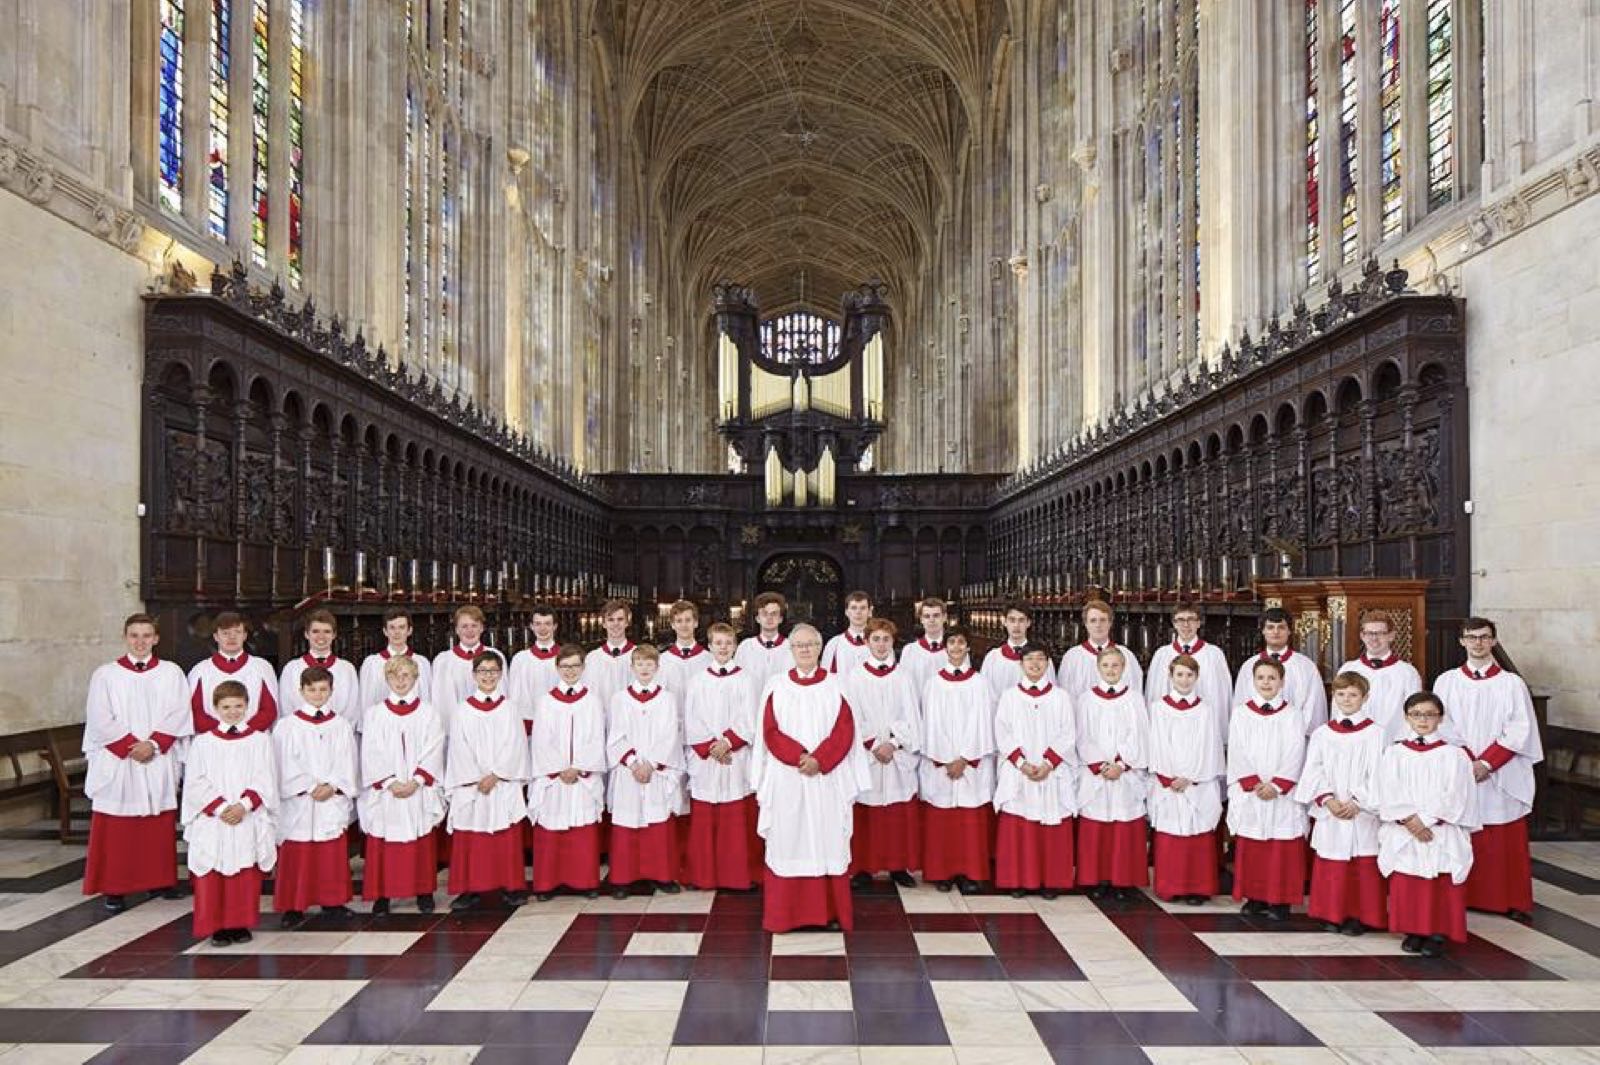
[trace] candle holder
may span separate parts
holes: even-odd
[[[396,594],[398,584],[399,564],[398,558],[393,555],[387,555],[384,562],[384,593],[391,598]]]
[[[323,578],[327,592],[331,595],[333,589],[335,577],[335,553],[333,547],[327,545],[323,550],[322,568],[323,572]]]

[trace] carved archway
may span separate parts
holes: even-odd
[[[814,625],[827,637],[843,628],[843,599],[845,592],[843,572],[839,562],[832,556],[818,552],[787,552],[773,555],[762,562],[757,573],[757,592],[775,591],[784,595],[789,604],[788,619],[790,623],[807,622]]]

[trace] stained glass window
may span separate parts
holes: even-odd
[[[405,282],[404,289],[404,336],[407,353],[416,356],[412,346],[416,331],[417,301],[417,283],[413,266],[415,238],[415,174],[417,165],[416,130],[417,115],[415,97],[412,89],[408,84],[405,100],[403,205],[405,234],[404,249]],[[408,3],[408,18],[411,9]]]
[[[228,156],[230,111],[229,102],[231,30],[231,0],[212,0],[212,18],[209,53],[210,87],[209,91],[208,192],[208,212],[209,230],[213,236],[226,240],[228,233]]]
[[[184,0],[161,0],[159,12],[160,20],[157,97],[157,152],[159,176],[158,198],[162,207],[175,214],[182,212],[182,154]]]
[[[303,279],[303,243],[302,220],[304,185],[304,58],[305,0],[290,0],[288,11],[289,23],[289,83],[287,120],[289,180],[288,195],[288,273],[291,284],[298,286]]]
[[[1455,171],[1454,116],[1454,27],[1450,0],[1430,0],[1427,10],[1426,31],[1427,53],[1427,104],[1428,202],[1430,208],[1449,202],[1452,198]]]
[[[252,201],[251,236],[253,262],[261,268],[267,265],[269,205],[268,166],[269,122],[271,93],[269,47],[269,0],[254,0],[251,40],[251,61]]]
[[[1319,105],[1319,9],[1317,0],[1307,0],[1305,27],[1305,98],[1306,104],[1305,143],[1306,249],[1308,282],[1314,284],[1321,279],[1321,171]]]
[[[1378,43],[1381,52],[1378,82],[1380,117],[1381,238],[1385,240],[1400,233],[1404,220],[1404,204],[1402,186],[1402,120],[1403,102],[1400,53],[1400,0],[1382,0],[1379,15]]]
[[[818,364],[832,359],[837,353],[840,325],[833,320],[807,312],[793,312],[763,322],[761,328],[763,354],[767,359],[784,364],[795,363]]]
[[[1358,141],[1358,71],[1357,16],[1361,0],[1340,0],[1339,17],[1339,211],[1339,225],[1341,262],[1354,263],[1359,250],[1358,191],[1360,164]]]

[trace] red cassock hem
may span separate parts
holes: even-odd
[[[1141,887],[1149,882],[1148,822],[1144,819],[1110,822],[1081,817],[1077,820],[1077,882],[1081,885],[1095,885],[1109,883],[1116,887]]]
[[[687,841],[682,855],[685,881],[701,889],[723,888],[737,890],[749,889],[759,883],[763,866],[763,844],[756,832],[758,808],[754,795],[721,804],[693,799],[691,809]]]
[[[191,878],[193,893],[193,934],[198,937],[206,937],[221,929],[250,929],[259,925],[259,907],[263,874],[258,867],[249,867],[229,876],[214,872]]]
[[[798,928],[826,926],[830,921],[837,921],[842,931],[853,931],[853,913],[848,875],[781,877],[767,869],[764,876],[763,891],[763,930],[775,933],[787,932]]]
[[[1465,885],[1456,885],[1447,874],[1431,879],[1395,872],[1388,879],[1388,911],[1389,929],[1394,933],[1425,935],[1443,935],[1459,944],[1467,941],[1466,903],[1467,893]]]
[[[921,849],[922,829],[921,802],[914,798],[902,802],[883,806],[854,805],[851,874],[917,869],[922,863]]]
[[[452,837],[447,828],[447,821],[442,821],[433,829],[436,851],[436,862],[437,868],[443,868],[449,865],[452,859],[453,847]]]
[[[1465,885],[1466,904],[1469,908],[1502,914],[1512,909],[1531,913],[1533,906],[1531,863],[1526,817],[1506,824],[1486,825],[1472,833],[1473,864]]]
[[[454,893],[491,891],[498,889],[510,891],[526,891],[528,883],[522,848],[522,830],[519,823],[495,832],[458,830],[452,833],[454,839],[447,883],[448,890]]]
[[[1344,860],[1336,860],[1317,857],[1313,866],[1307,910],[1308,916],[1329,922],[1340,922],[1353,917],[1369,928],[1387,928],[1387,889],[1374,855]]]
[[[969,808],[941,808],[924,804],[922,813],[923,829],[923,869],[925,880],[944,881],[962,875],[975,880],[988,880],[992,875],[993,808],[988,805]]]
[[[1214,896],[1219,888],[1217,832],[1214,830],[1196,835],[1182,836],[1155,831],[1153,845],[1153,888],[1157,897],[1167,900],[1188,895]]]
[[[552,830],[535,825],[533,831],[534,840],[533,891],[550,892],[560,887],[588,891],[598,888],[601,847],[601,825],[595,824],[563,830]]]
[[[612,824],[610,833],[609,878],[613,885],[624,885],[643,880],[662,882],[675,881],[680,875],[678,845],[679,831],[676,816],[642,828],[630,828]]]
[[[1234,836],[1234,874],[1233,897],[1274,904],[1298,904],[1304,899],[1307,862],[1304,837],[1288,840],[1261,840],[1240,836]]]
[[[124,816],[92,812],[83,891],[86,895],[102,894],[119,895],[170,888],[177,883],[176,830],[176,811],[165,811],[150,816]]]
[[[369,900],[434,894],[437,884],[437,835],[432,832],[418,839],[402,842],[391,841],[369,835],[366,839],[362,897]]]
[[[1051,889],[1070,890],[1074,884],[1074,821],[1069,818],[1056,825],[1050,826],[1002,811],[997,818],[994,886],[1000,889]]]
[[[347,833],[341,833],[337,838],[321,842],[286,840],[280,843],[274,875],[274,908],[276,912],[304,911],[311,906],[341,906],[349,902],[352,896],[352,881],[349,862]]]

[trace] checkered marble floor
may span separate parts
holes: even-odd
[[[1102,1062],[1578,1062],[1600,1064],[1600,844],[1536,844],[1538,910],[1529,925],[1474,914],[1471,941],[1437,962],[1405,955],[1392,935],[1341,938],[1298,916],[1285,927],[1238,915],[1232,903],[1173,907],[1143,896],[1121,903],[1068,895],[1051,901],[894,888],[882,882],[856,896],[857,931],[769,936],[761,931],[759,895],[699,893],[531,903],[515,911],[422,915],[406,904],[388,918],[312,919],[303,930],[280,932],[269,916],[251,944],[218,950],[191,937],[187,900],[148,900],[115,917],[81,896],[82,850],[17,837],[0,840],[0,1063],[109,1062],[216,1062],[228,1065],[471,1062],[765,1063]]]

